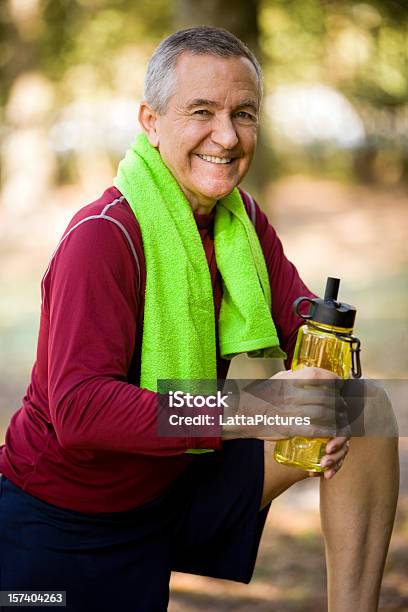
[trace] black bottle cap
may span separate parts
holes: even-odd
[[[297,314],[304,319],[309,319],[322,324],[345,328],[353,328],[356,315],[356,308],[351,305],[337,301],[340,279],[328,277],[326,285],[325,294],[323,299],[319,298],[312,299],[307,297],[299,298],[294,302],[294,309]],[[300,313],[298,308],[302,302],[309,302],[310,305],[308,314],[305,315]]]

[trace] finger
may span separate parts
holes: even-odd
[[[329,479],[334,477],[334,476],[341,468],[344,460],[339,461],[334,467],[324,470],[323,475],[325,479]]]
[[[337,472],[337,470],[335,469],[331,469],[323,472],[323,478],[326,479],[330,479],[334,477]]]
[[[346,443],[348,447],[349,445],[350,436],[337,436],[339,437],[335,437],[327,443],[326,448],[326,454],[330,454],[337,451],[338,450],[343,446],[344,446]]]
[[[325,439],[332,438],[336,433],[336,427],[330,424],[326,425],[317,425],[313,423],[311,425],[303,428],[305,432],[305,436],[310,438],[314,438]]]
[[[344,460],[344,458],[340,460],[334,465],[334,466],[324,470],[323,473],[324,478],[329,479],[333,477],[341,468],[343,464]]]
[[[339,378],[335,373],[330,370],[322,368],[314,367],[305,367],[295,371],[298,378],[324,379],[332,379]]]
[[[345,403],[340,394],[336,393],[332,388],[322,387],[299,386],[295,388],[292,383],[282,398],[287,402],[297,406],[310,405],[318,405],[327,407],[333,410],[337,408],[343,410],[347,409]]]
[[[307,380],[314,384],[321,384],[321,381],[342,381],[344,386],[344,380],[333,372],[322,368],[309,367],[307,368],[301,368],[300,370],[292,371],[292,375],[287,378],[291,378],[300,380]]]
[[[345,444],[341,449],[336,452],[329,455],[326,455],[322,458],[320,463],[322,467],[327,468],[332,468],[339,467],[346,456],[348,452],[348,448]]]

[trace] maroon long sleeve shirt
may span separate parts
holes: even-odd
[[[140,227],[129,205],[116,188],[111,187],[96,201],[83,208],[73,217],[53,255],[42,281],[42,302],[37,354],[29,385],[21,407],[13,416],[6,435],[5,445],[0,448],[0,472],[28,493],[60,507],[90,513],[124,511],[141,505],[161,495],[195,458],[184,453],[189,448],[221,448],[221,438],[159,437],[156,433],[156,393],[138,387],[140,366],[146,269]],[[292,313],[292,303],[299,295],[312,296],[301,280],[294,266],[286,258],[277,235],[265,216],[249,196],[243,194],[248,213],[256,220],[255,225],[268,268],[272,295],[272,313],[282,347],[288,354],[289,364],[300,320]],[[195,215],[211,274],[217,321],[223,291],[216,265],[213,236],[213,215]],[[218,377],[225,378],[229,364],[217,356]]]

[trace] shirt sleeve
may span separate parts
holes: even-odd
[[[59,442],[64,448],[104,450],[151,455],[177,455],[194,448],[219,448],[220,438],[165,437],[156,435],[157,411],[161,405],[158,394],[130,383],[127,379],[135,348],[139,303],[138,277],[135,259],[121,228],[102,216],[81,222],[65,236],[52,260],[44,303],[49,315],[49,403],[51,418]]]
[[[269,275],[272,300],[272,315],[280,341],[281,347],[287,354],[285,364],[286,370],[290,368],[297,336],[297,332],[303,321],[293,312],[293,301],[302,296],[312,298],[316,297],[303,282],[295,266],[289,261],[285,255],[282,244],[276,232],[258,205],[254,202],[256,214],[256,229],[263,251]]]

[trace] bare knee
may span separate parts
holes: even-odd
[[[364,435],[368,437],[394,438],[398,438],[398,427],[396,418],[390,398],[386,390],[377,382],[373,380],[364,380],[365,390],[365,394],[363,406],[364,426]]]

